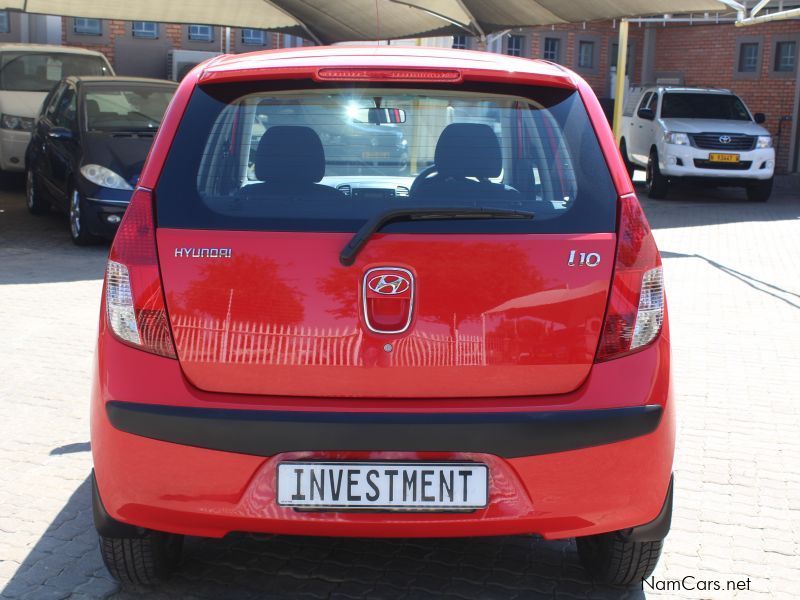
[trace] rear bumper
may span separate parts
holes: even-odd
[[[276,411],[167,406],[126,402],[110,401],[105,404],[108,421],[118,430],[153,439],[202,448],[261,456],[272,456],[280,453],[310,451],[397,452],[419,451],[480,453],[512,458],[566,451],[617,442],[652,433],[661,421],[663,409],[659,404],[594,410],[515,412],[498,413],[492,412],[428,414],[422,413],[341,413],[298,411]]]
[[[670,481],[674,443],[674,413],[669,380],[669,345],[666,334],[644,352],[596,365],[582,388],[565,395],[529,398],[400,401],[248,397],[205,393],[187,383],[176,361],[147,354],[110,339],[102,324],[92,406],[92,445],[99,496],[109,516],[120,522],[165,531],[218,538],[232,531],[306,535],[375,537],[446,537],[529,534],[555,539],[624,530],[652,522],[660,514]],[[276,470],[280,461],[305,460],[452,460],[485,462],[490,472],[489,506],[470,513],[300,512],[275,504]]]

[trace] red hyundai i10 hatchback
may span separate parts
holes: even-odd
[[[369,537],[441,537],[534,534],[549,539],[576,538],[581,561],[595,580],[627,585],[653,572],[671,520],[674,407],[671,398],[669,340],[660,256],[600,106],[586,82],[556,64],[476,52],[390,47],[324,47],[219,57],[197,67],[183,80],[168,111],[111,249],[104,284],[92,404],[93,504],[103,557],[112,575],[123,581],[152,584],[176,566],[184,535],[221,537],[230,532]]]

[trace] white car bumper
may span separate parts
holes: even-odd
[[[659,166],[662,174],[672,177],[692,177],[751,180],[757,179],[761,180],[772,178],[774,171],[775,153],[773,148],[756,149],[748,151],[705,150],[690,146],[670,144],[662,144],[662,148],[659,154]],[[710,154],[733,154],[738,155],[738,161],[733,163],[710,161]]]
[[[23,171],[25,168],[25,155],[31,136],[31,132],[4,129],[0,129],[0,170],[7,171]]]

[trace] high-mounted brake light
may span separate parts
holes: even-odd
[[[121,340],[149,352],[172,358],[177,357],[167,317],[156,251],[155,232],[151,191],[137,189],[134,193],[116,235],[110,251],[106,274],[106,311],[108,323],[113,333]]]
[[[665,307],[663,277],[660,256],[647,221],[635,195],[620,197],[617,253],[611,291],[603,329],[597,354],[598,361],[619,357],[640,350],[655,339],[661,330]]]
[[[461,71],[454,69],[403,69],[381,68],[321,68],[316,73],[316,80],[352,80],[383,81],[390,80],[424,82],[437,81],[460,82],[462,78]]]

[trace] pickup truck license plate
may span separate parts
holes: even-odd
[[[277,484],[277,501],[279,505],[297,508],[328,509],[431,510],[463,510],[486,507],[488,499],[488,467],[482,463],[388,462],[285,462],[278,465]]]
[[[713,153],[709,153],[709,162],[716,162],[735,163],[739,162],[740,154],[731,154]]]
[[[366,160],[385,159],[389,158],[389,152],[373,151],[363,151],[362,154],[362,158]]]

